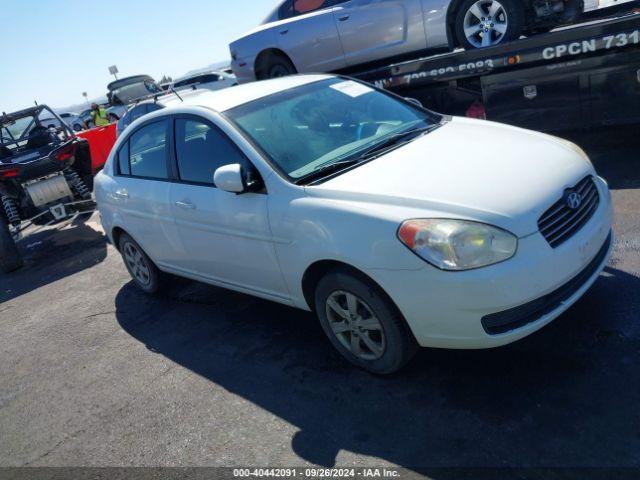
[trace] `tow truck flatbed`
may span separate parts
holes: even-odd
[[[627,13],[617,17],[574,26],[484,49],[460,51],[420,58],[358,72],[352,72],[351,76],[402,95],[420,100],[429,108],[452,114],[466,114],[474,104],[489,119],[542,130],[557,130],[623,123],[640,122],[640,13]]]

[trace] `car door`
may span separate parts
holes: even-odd
[[[335,0],[287,0],[279,10],[279,16],[282,21],[274,27],[279,48],[286,52],[300,73],[309,72],[329,72],[346,67],[344,54],[333,14],[333,4]]]
[[[272,237],[268,222],[266,193],[247,193],[238,195],[217,189],[213,181],[213,174],[218,167],[229,164],[240,163],[245,170],[252,168],[248,160],[226,135],[210,121],[194,115],[174,116],[175,152],[175,164],[178,180],[171,185],[171,207],[182,246],[178,258],[181,272],[200,279],[242,289],[268,297],[288,298],[287,291],[276,256]]]
[[[175,244],[175,227],[170,206],[170,199],[168,131],[169,123],[166,118],[146,123],[132,132],[118,150],[115,177],[116,181],[111,194],[123,221],[123,227],[142,247],[154,262],[170,262]]]
[[[337,0],[334,14],[344,53],[347,66],[356,65],[407,53],[425,49],[427,46],[421,2],[417,0]]]

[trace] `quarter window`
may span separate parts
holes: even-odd
[[[129,142],[129,159],[131,175],[134,176],[161,179],[168,179],[167,164],[167,135],[166,120],[149,124],[144,126],[131,135]]]
[[[181,181],[213,185],[213,176],[216,169],[221,166],[236,163],[246,166],[246,160],[229,139],[216,128],[206,122],[188,119],[177,119],[175,125],[176,151],[179,174]]]
[[[129,144],[127,141],[120,149],[118,153],[118,167],[120,175],[129,175],[131,174],[129,162]]]

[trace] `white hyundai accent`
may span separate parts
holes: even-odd
[[[469,349],[494,347],[513,342],[543,327],[575,303],[594,282],[606,264],[612,247],[612,206],[607,184],[596,173],[586,154],[574,144],[555,137],[485,121],[442,116],[391,94],[347,78],[311,74],[266,81],[219,92],[193,92],[163,103],[167,107],[136,120],[120,136],[103,171],[96,178],[96,195],[105,231],[121,253],[135,283],[145,292],[156,293],[170,273],[315,312],[332,344],[349,361],[374,373],[391,373],[407,362],[419,346]]]

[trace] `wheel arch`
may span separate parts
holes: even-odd
[[[279,56],[284,58],[290,62],[295,68],[295,64],[292,60],[291,57],[282,50],[278,48],[273,47],[262,50],[257,56],[254,65],[254,70],[256,79],[260,80],[264,78],[264,70],[266,69],[269,59],[275,56]]]
[[[349,273],[373,285],[388,299],[398,312],[401,312],[394,301],[385,291],[380,284],[360,269],[342,261],[325,259],[316,261],[309,266],[305,271],[302,277],[302,292],[305,300],[311,311],[315,313],[315,289],[321,279],[330,272],[338,269]]]
[[[112,228],[111,233],[111,237],[113,241],[114,246],[116,250],[120,251],[120,245],[119,247],[120,239],[123,233],[127,233],[127,235],[131,235],[122,228],[118,226],[116,226]]]

